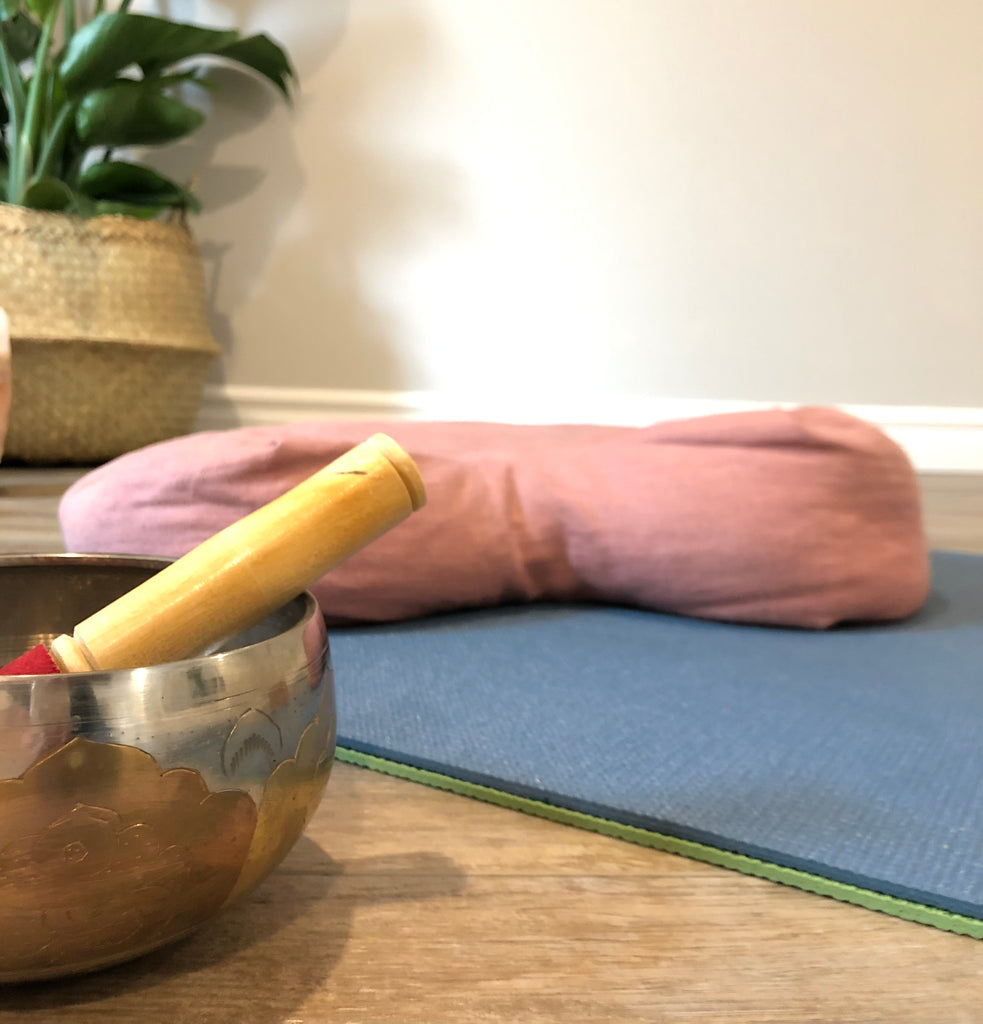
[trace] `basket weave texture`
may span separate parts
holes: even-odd
[[[8,313],[11,325],[12,400],[4,456],[34,462],[99,462],[150,443],[189,432],[193,426],[208,368],[219,350],[208,326],[203,266],[192,234],[184,223],[145,221],[116,216],[85,219],[0,204],[0,304]]]

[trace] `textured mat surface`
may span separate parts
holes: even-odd
[[[669,849],[983,938],[983,557],[938,552],[933,558],[933,592],[923,611],[905,623],[817,633],[720,624],[610,607],[545,605],[481,610],[408,623],[333,631],[342,758],[662,848]]]

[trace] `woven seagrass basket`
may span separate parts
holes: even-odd
[[[4,457],[35,463],[97,463],[137,448],[191,431],[194,425],[208,368],[220,350],[208,327],[203,267],[194,239],[184,222],[143,221],[119,216],[86,219],[0,204],[0,305],[10,317],[12,397]]]

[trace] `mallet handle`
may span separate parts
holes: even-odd
[[[253,625],[311,584],[314,580],[419,509],[426,501],[423,482],[413,461],[392,439],[377,433],[282,496],[216,534],[142,584],[77,625],[71,637],[62,635],[51,644],[51,655],[63,671],[89,671],[146,666],[195,656],[214,642]]]

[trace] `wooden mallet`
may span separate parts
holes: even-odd
[[[42,643],[0,670],[0,675],[26,675],[136,668],[194,657],[216,642],[254,625],[341,562],[425,505],[425,487],[414,461],[389,437],[377,433],[280,497],[214,535],[140,585],[78,624],[71,635],[58,636],[47,649]]]

